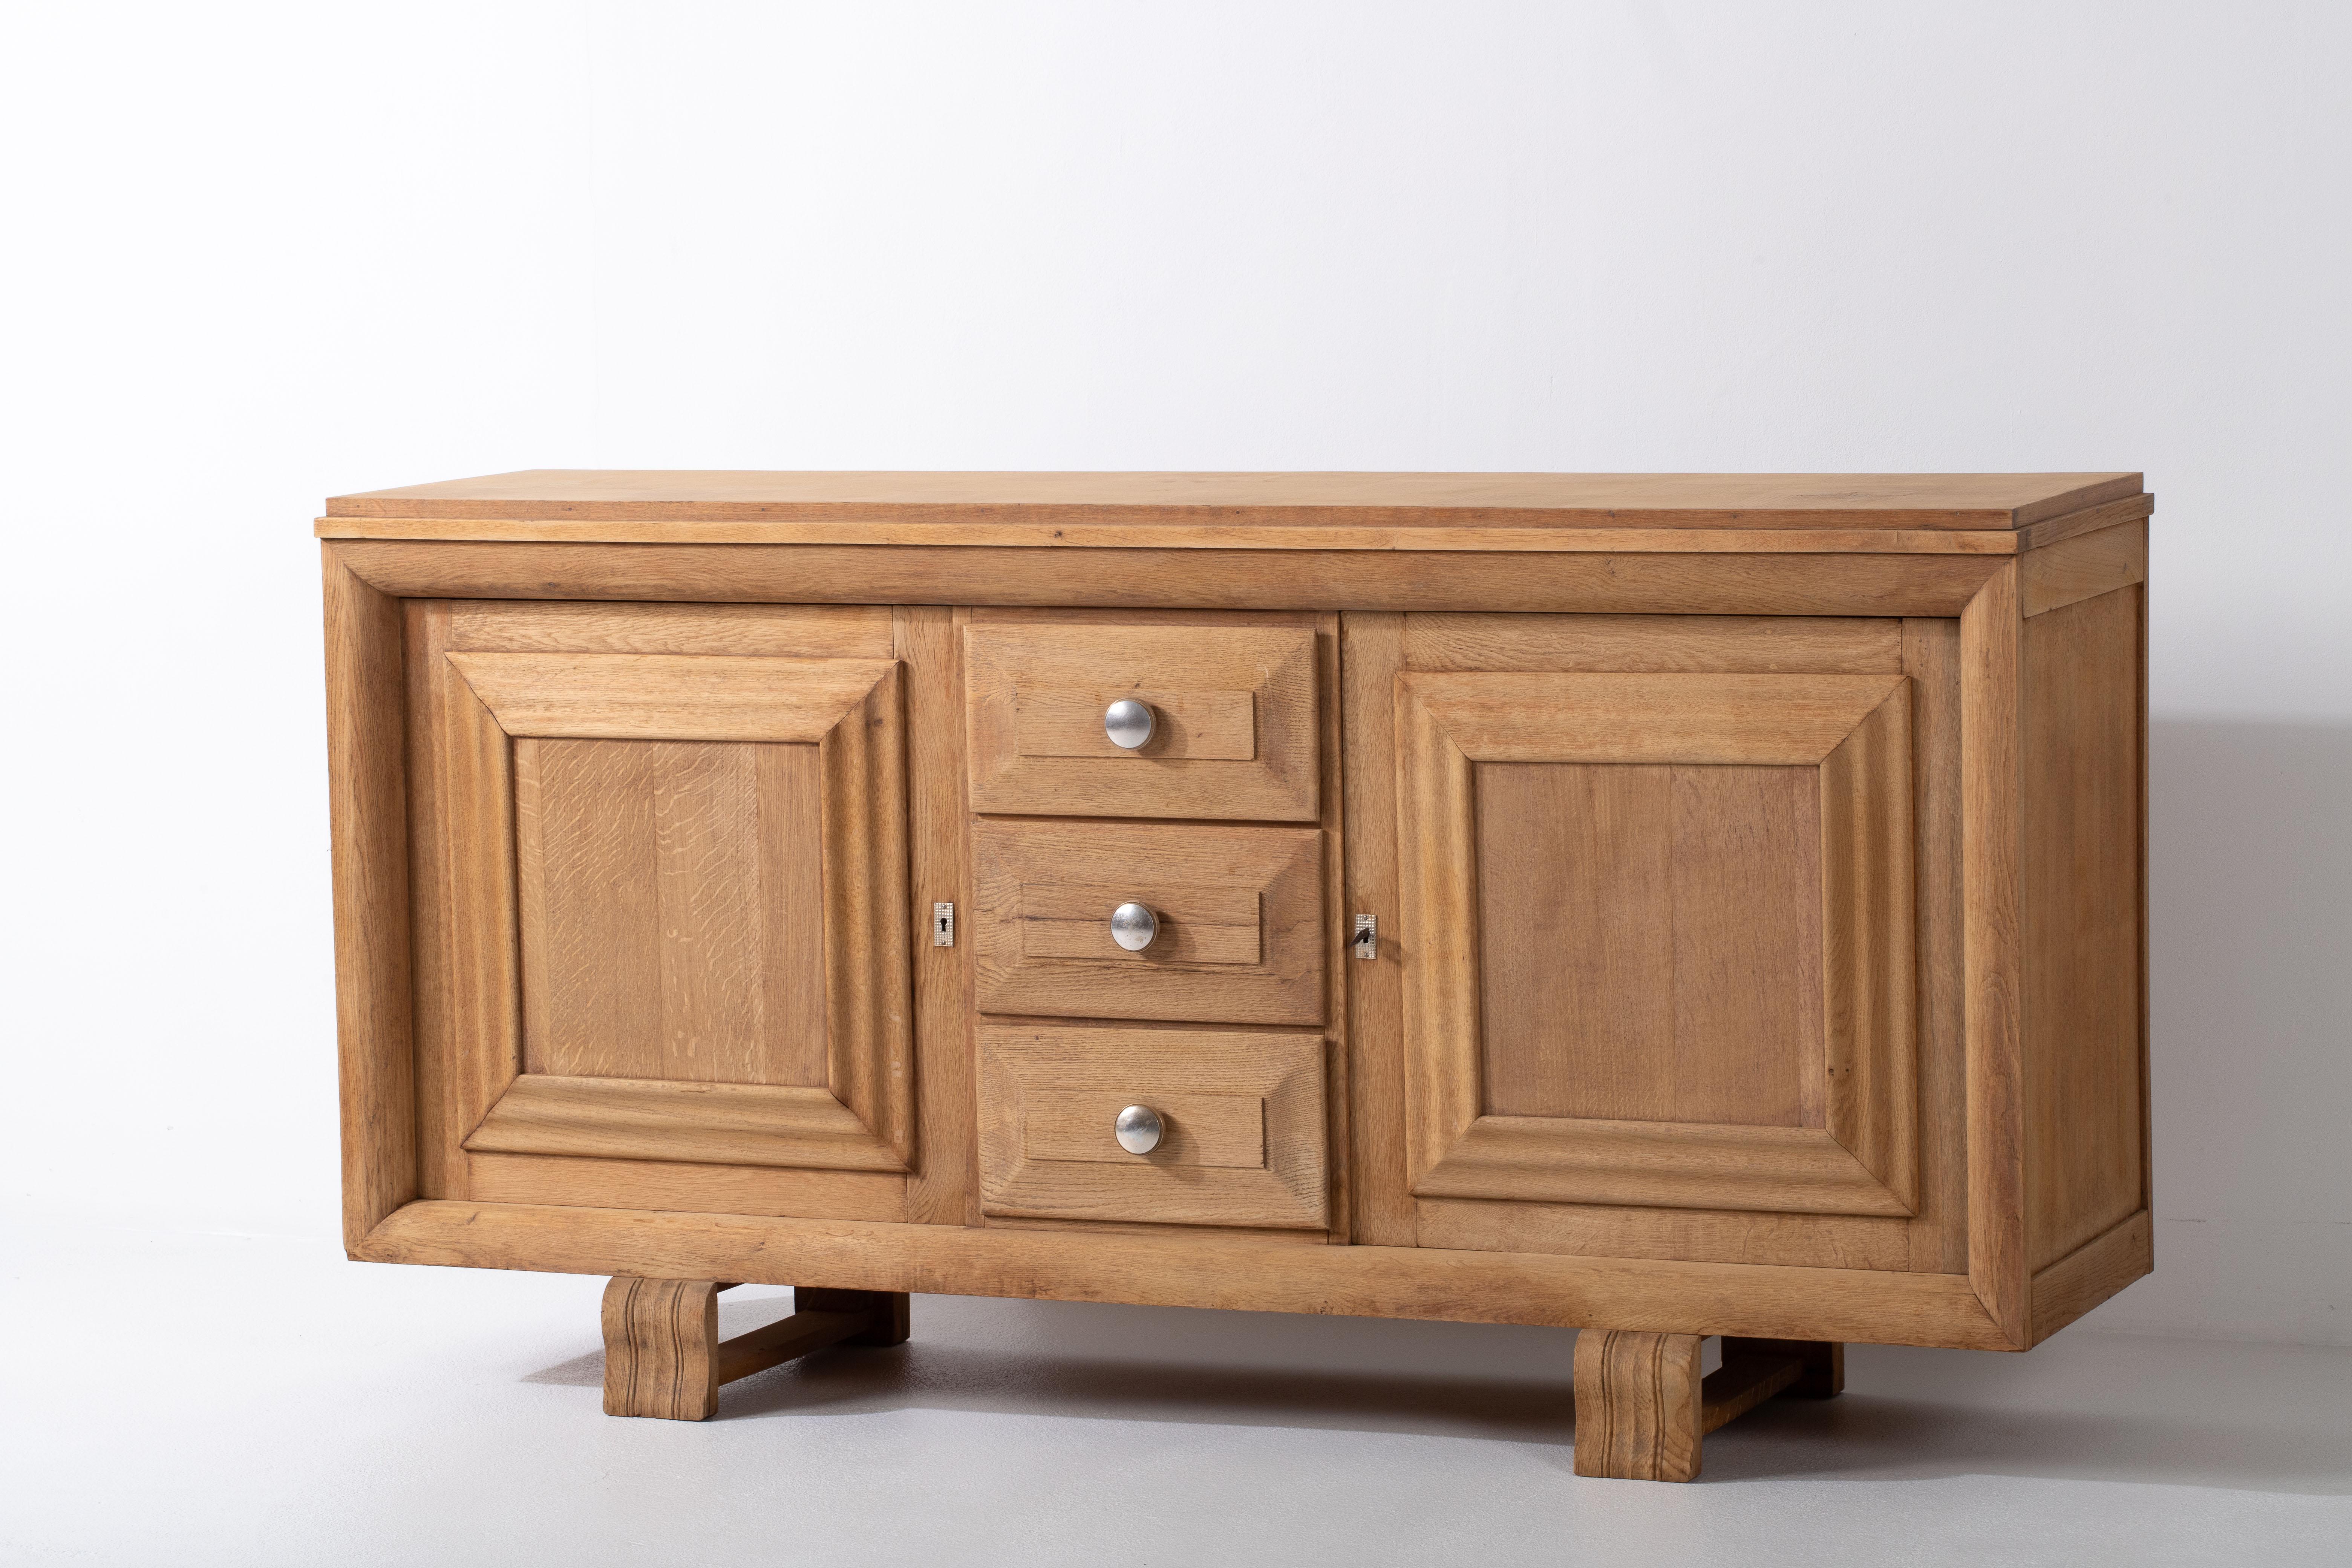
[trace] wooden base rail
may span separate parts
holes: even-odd
[[[719,1385],[836,1344],[888,1347],[905,1342],[909,1334],[908,1297],[904,1293],[796,1288],[793,1312],[758,1330],[721,1342],[717,1334],[717,1295],[733,1286],[723,1281],[611,1278],[603,1299],[602,1318],[605,1346],[604,1411],[610,1415],[704,1421],[715,1414]]]
[[[1775,1396],[1825,1399],[1843,1392],[1843,1345],[1839,1342],[1724,1337],[1722,1367],[1700,1379],[1701,1335],[1586,1330],[1578,1338],[1574,1357],[1575,1432],[1574,1469],[1581,1477],[1675,1481],[1692,1481],[1701,1471],[1701,1437]]]

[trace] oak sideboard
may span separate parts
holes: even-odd
[[[2145,491],[2139,476],[531,472],[339,497],[315,528],[323,542],[347,1250],[357,1259],[604,1274],[608,1412],[704,1418],[725,1381],[826,1346],[900,1343],[913,1291],[1574,1327],[1579,1474],[1690,1479],[1704,1433],[1769,1397],[1836,1394],[1847,1341],[2025,1351],[2150,1269],[2146,1043]],[[796,1288],[790,1317],[722,1342],[716,1293],[746,1280]]]

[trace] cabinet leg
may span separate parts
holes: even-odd
[[[908,1297],[902,1293],[796,1289],[794,1312],[755,1331],[721,1342],[717,1334],[717,1295],[730,1286],[721,1282],[615,1277],[609,1281],[601,1306],[605,1354],[604,1409],[607,1415],[682,1420],[707,1420],[716,1412],[719,1385],[835,1344],[897,1345],[908,1337]]]
[[[1843,1343],[1725,1337],[1721,1369],[1702,1380],[1699,1375],[1702,1335],[1593,1330],[1580,1332],[1575,1353],[1575,1471],[1579,1476],[1676,1481],[1694,1480],[1700,1472],[1702,1436],[1774,1396],[1828,1398],[1843,1392]]]
[[[1579,1476],[1686,1482],[1699,1474],[1701,1426],[1700,1335],[1587,1330],[1579,1333],[1574,1351],[1574,1470]]]

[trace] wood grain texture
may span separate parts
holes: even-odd
[[[1346,837],[1344,914],[1370,913],[1381,934],[1375,960],[1344,958],[1335,971],[1348,1012],[1348,1100],[1353,1239],[1370,1245],[1409,1247],[1416,1243],[1416,1214],[1411,1192],[1406,1146],[1402,973],[1412,954],[1400,942],[1395,789],[1393,682],[1402,657],[1405,617],[1374,612],[1342,616],[1340,637],[1344,722],[1344,816]]]
[[[441,840],[445,859],[437,883],[444,905],[439,922],[448,945],[445,996],[449,1070],[449,1129],[461,1142],[473,1132],[522,1068],[521,971],[516,853],[516,800],[511,741],[445,658],[436,674],[442,726],[436,747],[440,766]]]
[[[896,661],[563,653],[456,653],[444,660],[442,760],[453,1128],[478,1152],[725,1162],[738,1149],[752,1163],[895,1172],[908,1168],[914,1139],[903,710]],[[518,723],[560,712],[566,701],[600,712],[599,679],[723,736],[728,725],[697,709],[713,671],[737,671],[735,690],[792,700],[805,744],[509,738],[474,689],[482,678]],[[776,1089],[746,1125],[709,1136],[658,1091],[670,1079]],[[501,1100],[523,1065],[519,1015],[527,1001],[532,1020],[531,1082],[510,1105]]]
[[[605,1347],[604,1407],[606,1415],[704,1421],[716,1412],[719,1382],[717,1295],[723,1286],[712,1280],[656,1279],[616,1277],[609,1280],[603,1297],[602,1320]]]
[[[1824,1045],[1827,1130],[1911,1213],[1918,1202],[1916,938],[1911,700],[1908,680],[1902,682],[1825,758],[1819,771]]]
[[[959,525],[1183,522],[1202,526],[1412,526],[1539,525],[1553,528],[2008,530],[2142,491],[2140,474],[1730,474],[708,471],[531,470],[338,497],[326,503],[329,518],[533,520],[557,524],[609,521],[773,522],[940,522]]]
[[[2024,1211],[2021,852],[2022,766],[2020,701],[2022,630],[2017,566],[2011,562],[1990,581],[1960,617],[1964,1006],[1969,1145],[1969,1282],[2010,1342],[2021,1348],[2031,1341]]]
[[[449,661],[509,735],[586,739],[820,742],[883,681],[896,679],[893,661],[619,654],[604,655],[452,652]]]
[[[893,650],[904,668],[908,756],[908,868],[913,891],[910,919],[919,1140],[917,1168],[907,1185],[908,1217],[921,1223],[961,1225],[977,1220],[977,1157],[973,1124],[975,1070],[972,1057],[965,783],[961,612],[937,606],[905,606],[893,613]],[[936,947],[929,935],[932,905],[944,900],[965,911],[966,928],[951,947]]]
[[[1412,1189],[1418,1196],[1842,1215],[1908,1215],[1913,1208],[1826,1128],[1486,1115],[1476,1116],[1445,1148],[1444,1157],[1417,1177]]]
[[[979,812],[1310,821],[1318,816],[1319,778],[1315,630],[1311,626],[995,623],[971,626],[966,632],[970,724],[970,799]],[[1103,729],[1104,710],[1121,697],[1144,701],[1155,711],[1155,735],[1130,753],[1110,743]]]
[[[816,745],[520,740],[515,743],[518,879],[522,941],[526,1071],[541,1073],[824,1086],[827,1081],[821,776]]]
[[[1089,758],[1114,761],[1133,757],[1171,761],[1250,761],[1255,758],[1255,706],[1254,691],[1183,691],[1096,685],[1089,687],[1016,687],[1011,752],[1019,759]],[[1107,709],[1122,699],[1142,700],[1154,710],[1154,731],[1143,746],[1129,751],[1111,742],[1104,726]]]
[[[984,1209],[992,1215],[1319,1229],[1328,1223],[1323,1043],[1317,1036],[988,1026],[980,1030],[982,1180]],[[1112,1121],[1123,1106],[1146,1103],[1162,1114],[1167,1129],[1160,1147],[1144,1156],[1125,1152],[1112,1136]]]
[[[368,519],[319,518],[313,530],[320,540],[394,540],[467,542],[591,542],[611,545],[741,545],[894,547],[1024,547],[1076,551],[1111,548],[1282,551],[1717,553],[1832,555],[1855,553],[1999,557],[2028,547],[2031,530],[1555,528],[1468,524],[1396,526],[1162,523],[1072,524],[955,521],[894,522],[588,521],[487,518]],[[2101,523],[2147,513],[2147,497],[2117,503]]]
[[[1915,886],[1917,911],[1916,976],[1918,993],[1918,1106],[1921,1160],[1920,1210],[1913,1227],[1914,1268],[1964,1274],[1969,1268],[1966,1052],[1964,1037],[1963,892],[1961,806],[1961,707],[1958,625],[1950,619],[1904,622],[1904,663],[1913,691],[1915,811]]]
[[[486,1152],[467,1155],[469,1188],[476,1201],[502,1204],[546,1204],[603,1208],[816,1217],[895,1222],[908,1218],[908,1177],[892,1173],[637,1160],[602,1155],[575,1157]]]
[[[826,1037],[831,1091],[866,1125],[903,1168],[912,1163],[916,1130],[912,1017],[905,713],[899,667],[894,663],[820,742],[823,806]]]
[[[606,1284],[602,1312],[605,1343],[604,1412],[609,1415],[703,1421],[716,1414],[719,1386],[835,1344],[897,1345],[908,1338],[908,1301],[903,1294],[795,1289],[795,1310],[785,1317],[723,1342],[718,1339],[716,1297],[730,1286],[717,1281],[614,1277]]]
[[[1064,1016],[1313,1025],[1323,1021],[1325,943],[1320,836],[1314,828],[982,820],[973,828],[974,886],[971,921],[978,1005],[986,1012]],[[1161,917],[1162,935],[1140,953],[1123,951],[1108,939],[1110,910],[1125,900],[1142,901]],[[1092,897],[1100,945],[1096,956],[1070,956],[1087,946],[1079,918]],[[1236,922],[1246,909],[1255,928],[1255,952]],[[1208,927],[1197,939],[1185,933],[1188,921]],[[1032,942],[1032,924],[1048,928]]]
[[[460,1142],[472,1125],[460,1121],[457,1073],[449,1030],[449,941],[443,740],[446,733],[444,690],[451,606],[447,601],[404,601],[406,716],[404,779],[408,808],[410,949],[418,1195],[428,1197],[468,1197],[467,1160]]]
[[[1885,619],[1740,616],[1499,616],[1478,614],[1424,614],[1402,621],[1402,664],[1417,670],[1491,672],[1706,673],[1807,674],[1896,672],[1902,668],[1901,622]]]
[[[2151,1215],[2142,1209],[2033,1274],[2031,1286],[2032,1317],[2034,1342],[2040,1342],[2153,1270]]]
[[[2022,616],[2029,618],[2146,581],[2147,524],[2134,522],[2076,537],[2026,554],[2020,560],[2020,592]]]
[[[1913,1221],[1904,1216],[1773,1213],[1589,1204],[1553,1204],[1430,1198],[1417,1203],[1417,1234],[1423,1246],[1446,1248],[1803,1267],[1900,1270],[1914,1268]]]
[[[779,545],[631,545],[448,543],[346,539],[326,547],[372,586],[398,596],[833,604],[954,603],[959,605],[1241,610],[1364,610],[1695,615],[1907,616],[1956,615],[2001,563],[1996,558],[1935,555],[1803,555],[1197,550],[1090,550]]]
[[[813,1352],[853,1341],[872,1331],[866,1312],[797,1310],[780,1320],[722,1342],[716,1347],[717,1379],[720,1383],[735,1381]]]
[[[1320,1245],[1190,1236],[1176,1228],[1153,1236],[1098,1234],[1079,1248],[1056,1228],[961,1227],[421,1201],[407,1205],[373,1231],[354,1255],[367,1260],[600,1273],[629,1268],[646,1274],[870,1289],[1570,1326],[1620,1325],[1640,1330],[1987,1349],[2017,1348],[1990,1321],[1966,1279],[1948,1275]]]
[[[897,1172],[907,1169],[904,1157],[829,1088],[525,1074],[517,1078],[467,1141],[467,1148],[481,1152],[681,1161],[690,1163]]]
[[[1903,683],[1890,676],[1520,672],[1410,672],[1398,677],[1399,698],[1426,708],[1463,754],[1473,762],[1787,765],[1818,764]]]
[[[1913,1213],[1916,1198],[1914,1068],[1908,683],[1901,677],[1406,673],[1395,679],[1402,932],[1418,949],[1403,980],[1412,1187],[1417,1196],[1880,1215]],[[1653,707],[1672,716],[1654,729],[1665,761],[1823,763],[1804,777],[1821,794],[1816,816],[1738,771],[1696,767],[1687,786],[1672,768],[1600,789],[1582,774],[1538,780],[1471,763],[1496,754],[1516,764],[1585,764],[1592,755],[1648,764],[1641,728]],[[1817,931],[1813,948],[1756,950],[1740,933],[1774,926]],[[1684,894],[1722,916],[1712,921],[1677,913]],[[1593,711],[1633,729],[1595,736]],[[1723,1114],[1781,1126],[1717,1126]],[[1530,943],[1501,922],[1548,933]]]
[[[2022,904],[2024,963],[2024,1188],[2027,1266],[2037,1272],[2144,1207],[2141,1080],[2141,736],[2138,588],[2078,600],[2026,622],[2022,637]]]
[[[546,652],[728,656],[813,658],[887,658],[892,657],[891,612],[885,606],[822,605],[625,604],[541,602],[457,601],[448,605],[450,647],[467,652]]]
[[[1508,763],[1475,769],[1484,1111],[1499,1115],[1789,1125],[1821,1121],[1822,976],[1819,778],[1812,769]]]
[[[349,1246],[419,1192],[410,954],[409,859],[404,780],[406,704],[402,605],[356,578],[331,552],[324,561],[323,592],[327,658],[327,710],[344,1232]]]
[[[2096,532],[2126,523],[2147,520],[2154,512],[2154,497],[2146,493],[2120,498],[2072,510],[2029,524],[2010,536],[2019,552],[2042,548],[2080,535]]]
[[[1581,1477],[1686,1482],[1700,1473],[1702,1426],[1701,1335],[1590,1329],[1579,1334],[1574,1352],[1575,1424],[1574,1471]]]

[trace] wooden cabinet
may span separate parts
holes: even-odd
[[[337,500],[319,525],[326,557],[349,1245],[355,1258],[610,1273],[608,1409],[708,1415],[719,1381],[824,1345],[897,1343],[913,1290],[1513,1321],[1599,1330],[1578,1347],[1580,1471],[1687,1478],[1704,1431],[1768,1396],[1835,1394],[1843,1340],[2023,1350],[2146,1271],[2144,494],[2136,475],[1787,477],[524,474]],[[801,1286],[801,1316],[722,1346],[711,1294],[736,1279]],[[1698,1344],[1726,1335],[1725,1370],[1700,1381]]]

